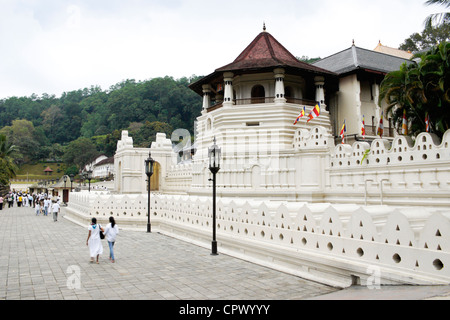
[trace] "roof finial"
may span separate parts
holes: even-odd
[[[266,31],[266,26],[264,21],[263,24],[263,31]]]
[[[352,39],[352,46],[355,46],[355,41],[356,40]]]

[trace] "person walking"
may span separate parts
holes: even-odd
[[[14,200],[13,195],[14,194],[10,193],[7,196],[8,208],[14,207],[13,206]]]
[[[32,207],[34,207],[33,202],[33,197],[30,193],[28,196],[28,198],[29,206]]]
[[[22,203],[22,195],[20,192],[17,197],[17,203],[18,207],[21,207]]]
[[[28,203],[28,194],[25,193],[23,196],[23,207],[27,207],[29,206]]]
[[[88,229],[89,230],[88,235],[88,237],[86,241],[86,245],[89,247],[90,255],[91,259],[90,262],[93,263],[96,256],[96,261],[97,265],[99,263],[98,259],[100,254],[103,254],[103,246],[100,237],[100,230],[104,232],[104,230],[97,222],[96,218],[92,218],[91,223],[91,224]]]
[[[4,209],[3,208],[3,205],[4,199],[0,194],[0,210]]]
[[[39,202],[36,202],[35,207],[35,211],[37,217],[40,213],[40,209],[41,210]]]
[[[110,251],[110,256],[109,258],[112,263],[116,262],[115,261],[114,250],[114,246],[116,239],[117,235],[119,232],[119,230],[114,218],[114,217],[110,216],[109,221],[110,222],[106,227],[104,232],[108,243]]]
[[[51,202],[50,198],[46,198],[44,201],[44,207],[43,211],[45,217],[46,215],[47,217],[49,208]]]
[[[60,212],[60,207],[59,203],[58,203],[55,201],[54,200],[52,206],[53,218],[54,222],[57,222],[58,215]]]

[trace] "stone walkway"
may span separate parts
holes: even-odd
[[[104,251],[99,264],[91,264],[88,249],[86,245],[87,229],[79,226],[61,217],[54,223],[51,216],[35,216],[33,208],[17,208],[0,210],[0,300],[106,300],[111,299],[126,300],[287,300],[308,299],[335,292],[337,289],[289,275],[224,255],[211,256],[209,250],[156,233],[136,232],[122,230],[118,237],[115,249],[116,263],[108,261],[109,249],[106,241],[104,241]]]

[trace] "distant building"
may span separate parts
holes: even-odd
[[[93,177],[96,179],[106,179],[114,176],[114,157],[110,157],[102,160],[96,163],[93,167]]]
[[[53,174],[53,170],[49,167],[48,167],[44,170],[44,174],[47,175],[52,175]]]
[[[390,55],[399,57],[405,59],[410,59],[414,56],[413,55],[410,51],[405,51],[398,49],[382,45],[381,42],[380,40],[377,46],[374,50],[374,51]]]

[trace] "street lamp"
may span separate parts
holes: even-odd
[[[70,174],[71,188],[71,193],[73,188],[74,175],[72,174]]]
[[[212,251],[211,255],[217,255],[216,227],[216,175],[220,169],[220,164],[221,150],[216,144],[216,139],[214,136],[214,142],[213,146],[209,148],[208,152],[209,162],[209,169],[213,175],[213,180],[212,178],[213,184],[213,234],[212,247]]]
[[[65,175],[63,176],[64,184],[64,188],[66,188],[66,186],[67,176]]]
[[[150,199],[151,187],[151,183],[150,181],[152,176],[154,172],[154,165],[155,161],[151,156],[151,152],[149,152],[149,156],[145,161],[145,172],[147,176],[148,188],[148,218],[147,229],[147,233],[151,233],[151,225],[150,218],[151,210],[150,208],[151,204]]]
[[[93,173],[91,169],[90,169],[85,173],[87,174],[87,178],[89,182],[89,193],[90,191],[90,184],[92,179],[92,175]]]

